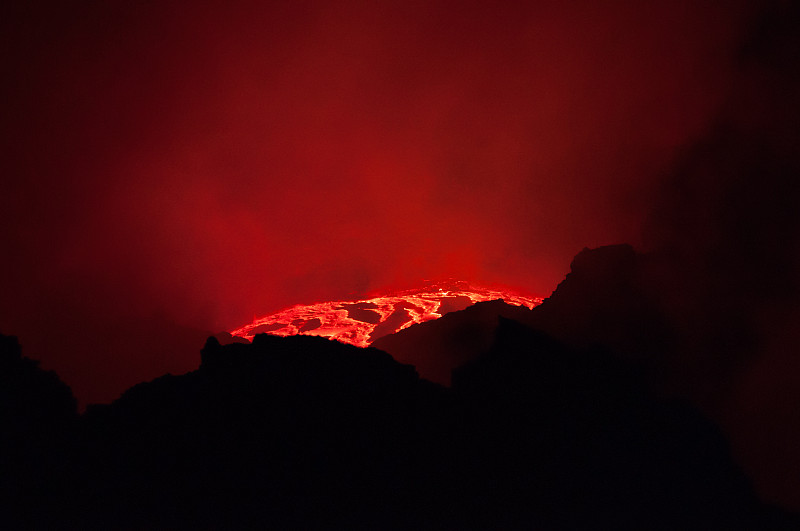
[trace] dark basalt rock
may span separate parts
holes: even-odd
[[[652,335],[661,323],[641,285],[642,259],[624,245],[580,253],[570,273],[546,303],[532,311],[495,301],[482,303],[384,339],[411,338],[424,372],[425,356],[455,356],[445,361],[457,366],[450,389],[420,378],[414,368],[375,348],[364,349],[313,336],[278,337],[259,333],[251,343],[224,344],[210,336],[200,354],[200,368],[183,375],[167,375],[132,387],[110,405],[90,407],[78,421],[60,385],[21,356],[17,343],[0,335],[0,361],[7,388],[38,397],[45,405],[20,409],[18,426],[39,426],[38,431],[13,431],[32,451],[5,450],[3,464],[18,462],[3,479],[3,514],[8,528],[59,529],[460,529],[771,530],[800,528],[799,517],[767,507],[757,499],[746,476],[732,460],[723,433],[690,405],[661,397],[653,387],[638,347],[659,336],[637,336],[634,328],[649,324]]]
[[[529,318],[530,309],[509,305],[500,300],[477,303],[463,310],[447,313],[441,318],[412,326],[393,334],[381,337],[372,343],[373,347],[384,350],[401,362],[413,364],[417,369],[422,377],[443,385],[450,385],[452,369],[475,358],[482,352],[490,347],[500,316],[523,321]]]

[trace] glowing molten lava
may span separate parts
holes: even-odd
[[[251,323],[231,332],[232,335],[251,339],[256,333],[267,333],[283,336],[302,334],[323,336],[358,346],[365,347],[378,338],[408,327],[414,324],[436,319],[449,312],[463,309],[477,302],[501,299],[510,304],[532,308],[542,302],[542,298],[522,296],[514,292],[470,286],[462,281],[432,284],[423,288],[398,292],[390,295],[355,301],[326,302],[308,305],[298,305],[255,320]]]

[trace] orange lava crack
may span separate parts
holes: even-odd
[[[366,347],[377,338],[409,327],[415,324],[439,318],[450,311],[459,310],[478,302],[501,299],[510,304],[532,308],[542,302],[542,298],[525,296],[508,290],[493,289],[471,286],[463,282],[438,283],[418,289],[362,300],[325,302],[307,305],[297,305],[260,318],[231,332],[235,336],[251,339],[255,334],[264,332],[281,336],[287,336],[300,334],[321,336],[362,347]]]

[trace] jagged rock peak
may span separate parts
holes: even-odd
[[[607,283],[630,278],[636,266],[637,256],[632,246],[628,244],[619,244],[599,247],[594,249],[586,248],[576,255],[571,264],[571,274],[585,281]]]

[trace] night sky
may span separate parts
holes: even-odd
[[[18,335],[26,354],[59,373],[83,403],[110,401],[129,385],[169,372],[195,369],[204,337],[293,304],[356,298],[443,277],[507,285],[533,295],[548,295],[568,271],[571,258],[584,247],[623,242],[664,253],[674,265],[668,281],[677,315],[751,306],[740,319],[759,337],[732,360],[710,360],[705,375],[732,388],[726,401],[739,404],[740,426],[781,433],[789,418],[777,404],[800,399],[792,329],[797,312],[798,256],[794,171],[798,166],[796,9],[787,3],[669,1],[645,2],[357,2],[104,2],[88,4],[11,1],[2,6],[2,178],[0,190],[0,332]],[[794,434],[781,442],[787,453],[800,436],[800,423],[793,412]],[[799,490],[777,494],[800,504]],[[746,424],[747,414],[773,424]]]

